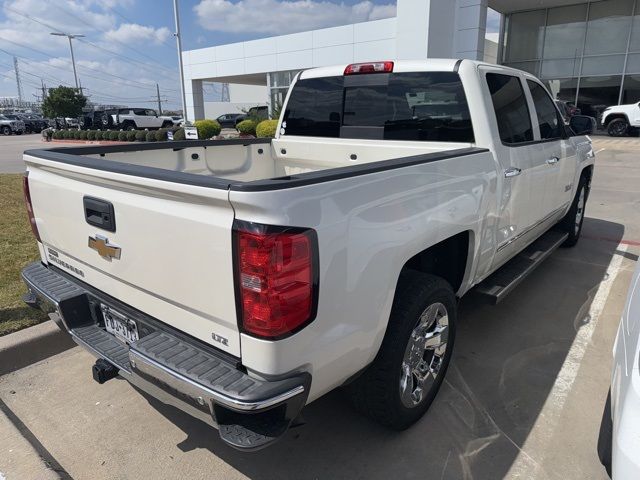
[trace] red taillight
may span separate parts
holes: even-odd
[[[316,309],[317,271],[317,244],[315,232],[309,229],[281,228],[243,222],[237,222],[234,228],[237,269],[236,274],[240,320],[243,331],[255,336],[272,339],[282,338],[297,331],[314,318]]]
[[[364,74],[369,73],[388,73],[393,72],[394,62],[388,61],[383,62],[374,62],[364,63],[350,64],[345,68],[344,75]]]
[[[32,231],[38,242],[42,242],[41,241],[34,214],[29,187],[28,177],[26,174],[23,178],[23,190],[24,198],[29,219]]]

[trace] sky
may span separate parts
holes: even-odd
[[[86,35],[73,41],[78,77],[84,92],[94,102],[156,107],[156,86],[158,82],[164,108],[179,109],[179,89],[172,0],[0,0],[0,97],[17,97],[13,56],[17,57],[23,89],[23,99],[35,100],[41,93],[41,86],[75,85],[67,37],[50,36],[53,32]],[[320,28],[391,17],[395,16],[396,0],[179,0],[183,47],[186,50]],[[491,11],[487,23],[487,35],[497,37],[500,16]]]

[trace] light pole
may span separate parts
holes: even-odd
[[[185,86],[184,85],[184,73],[182,55],[181,36],[180,31],[179,8],[178,4],[178,0],[173,0],[174,9],[175,25],[176,30],[174,34],[176,38],[177,45],[179,66],[180,84],[181,97],[183,113],[183,117],[185,125],[189,124],[188,122],[186,106]]]
[[[49,34],[56,36],[65,36],[68,38],[70,49],[71,56],[75,82],[76,89],[80,89],[79,85],[75,62],[74,53],[72,43],[72,39],[86,36],[82,34],[70,34],[59,32],[52,32]]]

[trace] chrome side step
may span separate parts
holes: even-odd
[[[496,304],[501,301],[544,260],[564,242],[569,234],[553,230],[549,230],[525,249],[478,285],[475,289],[476,293],[488,299],[491,303]]]

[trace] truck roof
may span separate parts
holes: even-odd
[[[462,59],[451,59],[431,58],[420,60],[379,60],[382,61],[394,61],[393,72],[403,72],[456,71],[461,62],[470,63],[476,66],[485,65],[493,67],[499,67],[502,69],[514,71],[512,68],[481,61]],[[312,68],[301,72],[299,79],[304,79],[324,77],[339,76],[344,74],[345,68],[350,64],[341,64],[331,66]],[[378,63],[377,62],[353,62],[356,63]]]

